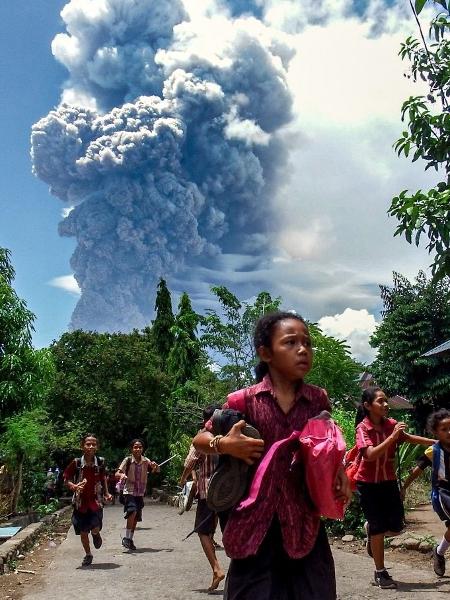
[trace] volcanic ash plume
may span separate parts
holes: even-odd
[[[288,40],[252,17],[232,18],[219,14],[191,19],[180,2],[163,0],[73,0],[61,11],[68,33],[57,36],[52,45],[56,57],[68,68],[70,76],[63,94],[63,103],[32,127],[32,166],[37,176],[50,185],[51,192],[73,208],[60,224],[60,235],[76,237],[77,246],[70,262],[82,294],[72,317],[72,327],[101,330],[125,330],[149,323],[156,280],[225,251],[265,255],[267,251],[266,222],[269,217],[269,196],[285,158],[277,131],[291,119],[291,97],[286,84],[286,70],[293,53]]]

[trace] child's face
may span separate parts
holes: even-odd
[[[258,348],[258,353],[262,359],[269,364],[269,368],[275,370],[283,377],[289,381],[294,382],[303,379],[305,375],[309,372],[312,366],[312,346],[309,332],[305,324],[297,319],[285,319],[278,322],[274,327],[272,334],[271,348],[264,347]]]
[[[94,437],[87,437],[84,441],[82,445],[82,449],[83,451],[86,456],[94,456],[97,450],[98,444],[97,439]]]
[[[132,449],[132,453],[135,457],[139,457],[142,456],[143,451],[143,447],[141,443],[139,442],[137,442],[133,444]]]
[[[378,419],[388,416],[389,408],[386,395],[383,391],[380,390],[376,392],[375,397],[371,404],[367,402],[363,403],[365,407],[369,412],[370,417]]]
[[[434,432],[439,441],[447,448],[450,448],[450,418],[445,418],[438,423]]]

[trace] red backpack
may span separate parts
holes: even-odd
[[[361,462],[361,454],[356,444],[345,454],[344,462],[344,466],[346,474],[350,484],[351,489],[353,492],[356,491],[356,479],[359,469]]]

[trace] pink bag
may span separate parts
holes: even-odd
[[[305,474],[307,487],[318,514],[331,519],[343,519],[345,508],[344,502],[336,500],[334,488],[337,473],[342,464],[346,448],[346,444],[341,431],[326,410],[316,417],[309,419],[299,437],[301,446],[299,451],[301,459],[305,466]]]

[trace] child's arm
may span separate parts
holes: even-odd
[[[405,441],[410,443],[419,445],[430,446],[436,443],[436,440],[404,432],[403,435],[403,440],[401,441]]]
[[[157,473],[161,472],[160,471],[160,468],[158,464],[156,462],[149,459],[147,459],[149,464],[149,468],[152,473],[158,472]]]
[[[374,461],[381,457],[389,448],[393,444],[397,443],[402,433],[403,434],[406,427],[406,424],[402,422],[398,422],[395,426],[393,432],[383,442],[376,446],[368,446],[362,450],[365,459],[370,462]]]
[[[106,502],[110,502],[112,500],[112,496],[109,492],[107,478],[106,473],[104,473],[102,478],[103,496]]]
[[[227,435],[220,438],[216,447],[219,454],[228,454],[236,458],[244,460],[247,464],[252,465],[255,461],[261,457],[264,449],[264,441],[260,439],[256,439],[248,437],[242,434],[241,430],[246,424],[244,420],[241,420],[232,427]],[[194,448],[204,454],[212,454],[216,453],[216,449],[210,445],[211,440],[215,437],[207,431],[201,431],[195,437],[193,441]]]
[[[127,458],[125,458],[120,465],[117,470],[115,474],[116,479],[120,480],[120,481],[127,478],[127,476],[125,472],[126,468]]]
[[[188,467],[185,467],[179,481],[180,486],[182,487],[186,484],[188,477],[194,473],[196,471],[191,470],[188,465]],[[193,477],[192,477],[193,479],[195,478]]]
[[[423,473],[423,469],[418,466],[416,466],[410,473],[403,483],[403,484],[400,491],[402,500],[406,499],[405,498],[407,488],[411,485],[411,483],[415,480]]]

